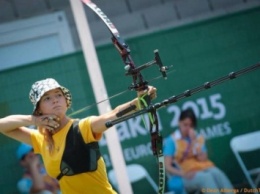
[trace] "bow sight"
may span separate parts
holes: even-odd
[[[125,69],[126,71],[125,75],[128,76],[132,76],[133,78],[133,82],[129,87],[130,90],[137,90],[137,91],[141,90],[146,89],[148,82],[144,80],[141,71],[152,66],[153,65],[157,65],[159,66],[159,70],[162,74],[163,79],[167,79],[167,75],[166,72],[169,68],[167,66],[163,66],[159,53],[158,49],[154,50],[154,56],[155,54],[154,60],[153,60],[142,65],[138,67],[136,67],[130,55],[130,50],[129,46],[125,43],[119,35],[118,32],[116,35],[112,33],[113,37],[112,38],[112,42],[119,52],[125,65]]]

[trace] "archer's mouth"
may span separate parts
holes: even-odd
[[[61,106],[56,106],[52,108],[54,109],[54,110],[62,108]]]

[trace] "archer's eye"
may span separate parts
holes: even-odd
[[[60,97],[59,98],[63,96],[63,94],[62,93],[58,93],[56,96],[56,97]]]
[[[49,96],[47,96],[43,98],[43,101],[47,102],[48,101],[51,99]]]

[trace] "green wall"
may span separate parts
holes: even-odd
[[[258,62],[260,50],[260,8],[213,19],[126,40],[132,51],[132,56],[136,64],[140,65],[153,59],[153,50],[158,48],[164,65],[173,65],[173,72],[169,74],[167,81],[160,79],[150,83],[158,88],[158,98],[154,101],[157,102],[201,84]],[[230,148],[230,141],[233,136],[254,131],[260,130],[260,107],[259,103],[260,87],[260,71],[258,70],[214,88],[200,93],[177,103],[159,110],[161,130],[164,138],[176,129],[176,120],[181,109],[191,107],[198,113],[199,123],[197,131],[205,135],[207,139],[207,143],[210,159],[228,175],[234,185],[241,186],[246,180]],[[86,71],[82,52],[73,54],[0,72],[0,117],[12,114],[30,114],[32,110],[28,97],[31,84],[35,81],[43,78],[52,77],[56,79],[63,85],[69,88],[73,95],[73,105],[69,113],[93,103],[94,99],[89,78]],[[157,183],[157,173],[156,159],[152,156],[149,146],[150,138],[149,133],[142,124],[142,119],[139,117],[122,123],[117,126],[127,165],[135,163],[141,164]],[[126,89],[131,82],[131,78],[123,77],[124,70],[121,60],[113,44],[97,47],[98,54],[109,96]],[[15,185],[21,173],[15,158],[15,150],[18,143],[1,135],[0,139],[1,161],[0,166],[2,170],[0,181],[1,193],[11,194],[15,192]],[[135,97],[135,92],[129,91],[120,97],[112,99],[111,103],[113,107]],[[147,193],[154,193],[149,187],[149,183],[144,179],[141,181],[133,184],[135,193],[142,193],[143,184],[147,184]],[[154,67],[144,72],[145,78],[149,80],[159,75],[158,68]],[[102,152],[107,163],[108,171],[112,169],[105,143],[102,138],[101,144]],[[75,116],[79,118],[85,117],[91,114],[97,114],[97,109],[93,108]],[[256,158],[257,153],[245,157],[251,166],[258,165]]]

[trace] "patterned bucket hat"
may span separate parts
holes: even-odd
[[[72,96],[69,90],[66,88],[62,86],[55,80],[51,78],[49,78],[42,80],[38,81],[33,84],[30,92],[29,95],[30,100],[34,106],[33,113],[34,115],[37,108],[38,103],[43,95],[47,92],[54,89],[59,88],[61,89],[65,97],[67,102],[68,108],[71,106],[72,102]]]

